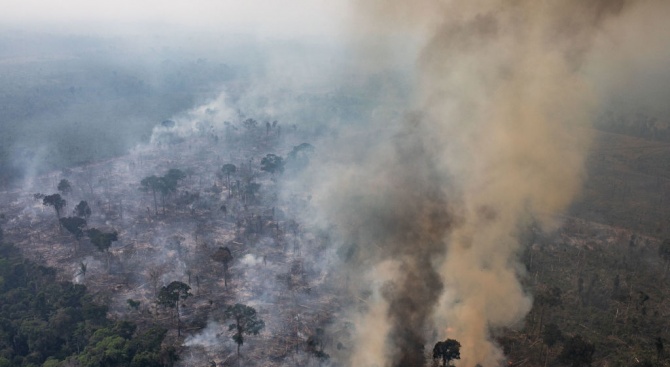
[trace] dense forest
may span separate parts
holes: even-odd
[[[2,303],[0,317],[2,326],[0,366],[59,366],[63,360],[68,365],[91,366],[171,366],[177,358],[175,347],[161,347],[167,330],[158,327],[143,328],[128,320],[113,320],[107,317],[108,307],[97,302],[84,285],[65,281],[58,281],[55,269],[36,264],[24,258],[14,246],[2,242],[0,246],[0,278]]]

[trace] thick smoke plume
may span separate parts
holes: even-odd
[[[518,281],[523,272],[515,259],[520,248],[517,231],[525,218],[536,217],[547,230],[555,224],[551,218],[566,209],[580,189],[590,137],[589,125],[598,110],[598,97],[585,72],[590,50],[604,31],[618,26],[619,19],[638,2],[619,0],[545,0],[405,1],[371,0],[357,3],[359,33],[386,40],[409,33],[424,44],[416,58],[415,96],[406,118],[382,122],[372,134],[347,134],[347,151],[335,156],[313,202],[325,211],[325,218],[341,232],[351,277],[361,277],[350,286],[355,294],[368,294],[364,305],[353,311],[359,334],[348,364],[354,366],[422,366],[433,344],[448,337],[458,339],[462,345],[460,366],[498,366],[504,357],[490,337],[491,330],[520,322],[533,303]],[[365,54],[367,64],[378,62],[394,53],[387,50]]]

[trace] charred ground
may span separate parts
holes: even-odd
[[[351,347],[350,321],[344,315],[344,305],[356,304],[365,309],[367,294],[348,295],[348,274],[336,264],[349,262],[350,254],[334,251],[328,232],[300,222],[311,198],[308,192],[279,193],[281,182],[300,169],[287,163],[285,172],[272,172],[260,163],[267,153],[289,158],[292,150],[314,137],[282,122],[274,125],[243,118],[225,125],[225,131],[207,127],[184,138],[146,146],[120,158],[35,177],[28,187],[2,192],[4,237],[33,261],[56,268],[60,279],[84,284],[99,303],[108,306],[111,318],[132,320],[145,329],[157,324],[170,330],[164,344],[177,347],[182,365],[236,365],[238,359],[225,315],[226,307],[239,303],[254,307],[265,324],[259,335],[247,337],[240,353],[244,365],[327,365]],[[663,240],[656,229],[664,224],[653,210],[630,210],[632,223],[623,221],[627,216],[607,207],[623,208],[629,195],[615,196],[605,204],[596,194],[615,185],[606,165],[593,168],[585,196],[554,234],[547,235],[530,226],[524,239],[526,250],[520,257],[527,270],[523,283],[535,299],[533,310],[518,328],[493,331],[512,365],[570,364],[569,339],[578,335],[595,347],[594,365],[668,365],[662,342],[668,338],[667,265],[659,255]],[[63,213],[69,214],[80,199],[91,203],[93,213],[87,221],[88,226],[119,233],[108,254],[99,251],[87,239],[79,240],[59,227],[54,210],[35,199],[34,193],[55,193],[61,178],[72,182],[73,191],[62,196],[69,202]],[[655,153],[666,148],[664,144],[618,135],[615,140],[632,149],[596,148],[594,162],[619,158],[622,163],[611,167],[635,176],[636,166],[629,164],[645,157],[653,164],[667,165],[656,153],[656,161],[643,153],[647,146]],[[142,177],[161,175],[174,167],[186,173],[177,190],[165,196],[165,209],[154,213],[151,193],[140,191]],[[182,335],[177,336],[174,310],[156,305],[158,289],[175,280],[191,286],[192,296],[181,302]],[[223,265],[212,257],[221,246],[231,250],[227,285]],[[546,331],[557,327],[562,337],[550,344]],[[646,200],[653,194],[634,196],[641,206],[659,207]],[[237,170],[228,177],[219,172],[224,164],[234,164]],[[638,152],[637,160],[621,158],[631,151]],[[659,173],[655,185],[662,191],[664,177]],[[161,137],[171,136],[171,130],[161,127]],[[601,221],[593,221],[593,213],[602,213]],[[601,139],[610,138],[609,133],[599,133]],[[427,362],[430,348],[424,346]],[[624,185],[636,185],[628,179]]]

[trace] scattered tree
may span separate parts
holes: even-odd
[[[182,170],[173,168],[173,169],[168,170],[168,171],[165,176],[163,176],[166,181],[168,182],[168,186],[176,188],[178,181],[182,180],[187,177],[186,176],[186,175]]]
[[[227,290],[228,272],[228,265],[230,261],[232,261],[233,257],[231,252],[228,247],[224,247],[220,246],[218,250],[213,254],[211,258],[215,261],[222,263],[224,267],[224,285]]]
[[[258,183],[254,182],[250,182],[245,186],[244,195],[244,200],[245,204],[256,200],[258,192],[260,191],[261,185]]]
[[[220,172],[227,177],[227,186],[229,191],[229,195],[231,195],[230,175],[235,173],[237,169],[235,165],[230,163],[228,163],[223,165]]]
[[[189,292],[191,288],[187,284],[177,281],[173,281],[167,286],[162,287],[158,295],[157,303],[162,306],[176,309],[177,326],[178,330],[178,336],[180,336],[180,304],[179,306],[180,300],[184,300],[193,294]]]
[[[253,308],[239,303],[232,306],[228,306],[225,311],[225,317],[228,319],[232,319],[236,322],[229,325],[229,331],[235,331],[235,332],[232,338],[237,345],[237,353],[239,358],[239,354],[240,347],[244,342],[244,335],[258,335],[259,333],[265,326],[264,321],[258,318],[256,310]]]
[[[182,171],[178,169],[171,169],[163,176],[159,177],[154,175],[146,177],[141,180],[141,190],[147,192],[151,191],[153,196],[154,201],[155,215],[158,215],[157,206],[157,199],[156,194],[158,191],[161,195],[163,211],[165,214],[165,198],[172,193],[176,191],[178,182],[186,177],[186,174]]]
[[[70,183],[67,179],[62,179],[57,186],[58,191],[59,191],[65,195],[67,195],[71,193],[72,191],[72,187]]]
[[[67,203],[65,199],[64,199],[58,194],[53,194],[51,195],[43,196],[42,201],[43,199],[43,205],[47,206],[51,206],[55,209],[57,216],[57,217],[60,221],[61,214],[61,210],[65,207]]]
[[[79,276],[80,275],[84,278],[85,278],[87,271],[87,263],[86,263],[82,261],[79,265],[81,265],[80,266],[79,270],[75,276]]]
[[[307,143],[303,143],[294,147],[288,154],[286,160],[286,167],[295,170],[299,170],[305,168],[309,163],[310,157],[313,153],[315,149],[311,144]]]
[[[284,163],[283,158],[274,154],[268,154],[261,159],[261,170],[268,172],[274,175],[276,173],[282,173],[284,169]]]
[[[127,303],[131,309],[135,310],[135,311],[139,310],[141,303],[142,302],[131,299],[127,299]]]
[[[78,217],[66,217],[64,218],[60,218],[59,221],[62,227],[63,227],[69,232],[75,236],[77,243],[82,238],[84,234],[83,229],[87,224],[86,220],[82,218]],[[75,249],[76,252],[76,246]]]
[[[92,228],[86,231],[87,236],[90,238],[91,242],[100,252],[104,252],[107,256],[107,267],[109,272],[110,265],[109,254],[109,249],[112,243],[118,240],[118,234],[116,231],[112,232],[103,232],[95,228]]]
[[[155,215],[158,216],[157,207],[157,201],[156,192],[160,190],[161,184],[159,177],[152,175],[145,178],[141,180],[141,190],[147,192],[151,191],[153,196],[155,211]]]
[[[441,359],[443,363],[443,366],[449,366],[451,361],[454,360],[460,359],[460,348],[461,346],[459,342],[453,339],[449,339],[437,342],[434,347],[433,352],[433,359]]]
[[[74,209],[74,213],[76,216],[88,219],[92,213],[91,209],[87,202],[88,201],[81,201],[76,205]]]

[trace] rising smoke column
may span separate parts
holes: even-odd
[[[377,37],[381,31],[410,32],[423,38],[425,46],[417,57],[416,97],[414,110],[389,139],[371,138],[362,153],[354,155],[359,164],[337,165],[314,201],[340,231],[344,242],[354,244],[348,271],[374,290],[354,319],[359,331],[349,366],[423,366],[425,348],[446,337],[458,339],[462,345],[460,366],[496,366],[502,361],[502,354],[489,337],[490,330],[520,322],[532,306],[519,281],[517,228],[524,217],[536,215],[547,229],[553,225],[551,216],[565,210],[579,190],[584,173],[584,162],[590,141],[589,125],[598,104],[582,69],[592,43],[604,23],[612,21],[634,3],[622,0],[481,0],[463,1],[431,0],[413,1],[371,0],[357,2],[357,11],[365,32]],[[354,293],[362,289],[352,285]]]

